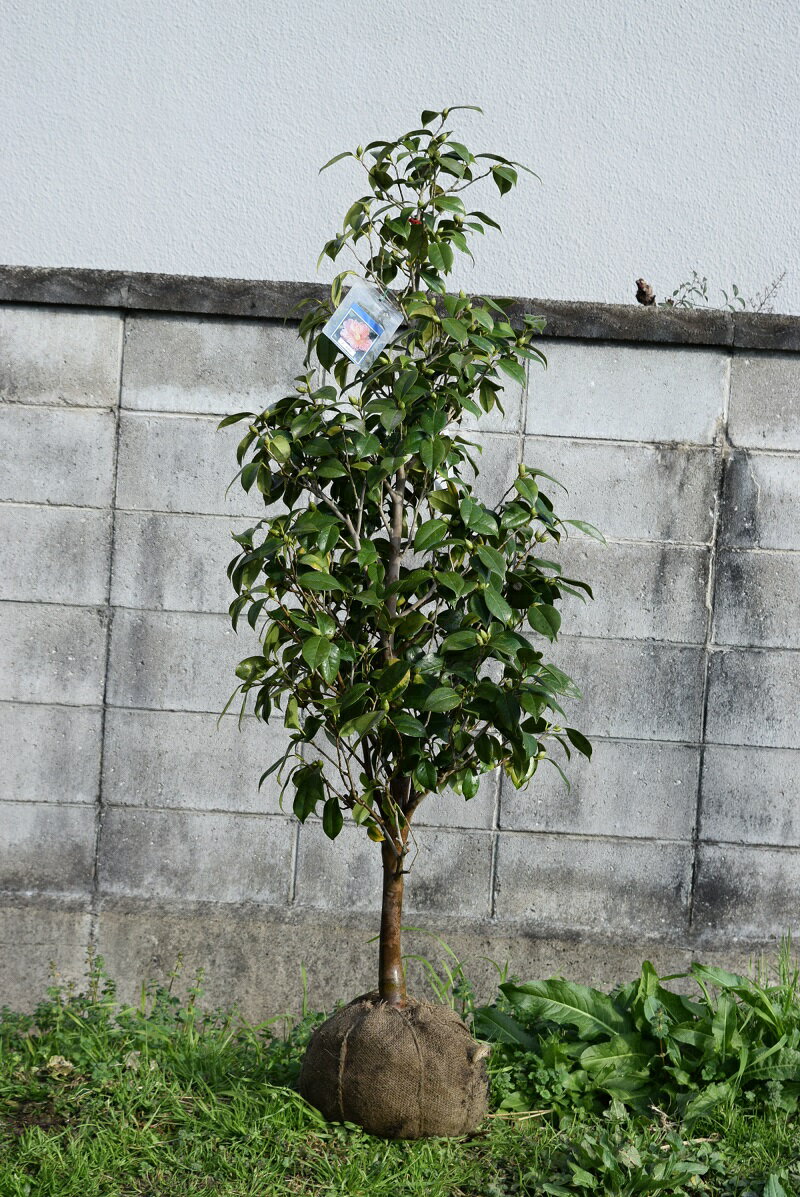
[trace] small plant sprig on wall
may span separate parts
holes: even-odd
[[[457,253],[470,255],[469,238],[500,226],[482,211],[468,211],[461,195],[480,178],[491,177],[503,196],[518,182],[517,164],[495,154],[474,154],[450,134],[447,110],[422,113],[421,126],[393,141],[379,141],[332,159],[354,158],[366,172],[369,192],[351,205],[340,232],[322,252],[335,262],[346,249],[358,265],[334,278],[329,301],[312,304],[300,323],[309,373],[297,379],[296,391],[258,415],[240,413],[221,422],[249,421],[238,451],[240,485],[280,508],[234,538],[241,548],[228,570],[236,595],[230,609],[234,628],[243,615],[258,633],[262,651],[238,664],[242,705],[267,722],[280,710],[292,737],[285,756],[261,777],[282,766],[299,820],[321,813],[323,832],[335,840],[347,814],[380,848],[384,872],[378,988],[372,1006],[401,1011],[421,1008],[406,992],[399,945],[403,889],[412,843],[412,819],[422,800],[451,788],[470,800],[484,774],[501,767],[517,788],[527,783],[550,750],[592,752],[582,733],[566,726],[560,700],[579,695],[573,681],[544,658],[543,647],[558,637],[562,594],[592,594],[586,583],[566,578],[542,552],[547,541],[559,542],[566,525],[538,484],[549,475],[524,465],[503,499],[491,508],[474,495],[478,446],[458,430],[465,411],[476,417],[501,405],[504,381],[525,385],[525,362],[545,363],[533,340],[543,321],[529,314],[513,327],[504,302],[445,291]],[[365,279],[400,309],[403,329],[366,369],[358,370],[321,331],[343,296],[349,275]],[[305,1092],[325,1111],[370,1126],[368,1114],[332,1107],[307,1075]],[[463,1126],[434,1130],[422,1115],[392,1124],[397,1135],[462,1132]],[[317,364],[330,379],[320,386]]]

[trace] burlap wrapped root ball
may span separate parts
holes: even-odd
[[[488,1110],[487,1045],[476,1042],[461,1019],[451,1009],[409,998],[406,1008],[397,1009],[381,1001],[377,992],[359,997],[341,1009],[314,1032],[304,1059],[299,1080],[300,1093],[329,1120],[353,1122],[374,1135],[392,1139],[414,1139],[432,1136],[460,1136],[475,1129]]]

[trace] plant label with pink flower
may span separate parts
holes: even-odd
[[[323,334],[360,369],[365,370],[371,365],[403,322],[402,314],[385,291],[364,280],[357,280],[322,330]]]

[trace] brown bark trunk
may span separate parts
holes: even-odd
[[[383,892],[380,937],[379,966],[379,990],[381,998],[393,1007],[402,1008],[408,1003],[402,965],[401,946],[401,928],[404,881],[403,868],[403,855],[399,859],[388,840],[382,843],[383,879]]]

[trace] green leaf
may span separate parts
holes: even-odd
[[[316,351],[319,362],[325,370],[331,370],[337,360],[339,353],[338,347],[322,333],[318,338],[316,344]]]
[[[384,720],[384,711],[371,711],[359,715],[345,722],[338,731],[342,738],[348,738],[354,735],[359,739]]]
[[[504,557],[498,550],[486,545],[480,545],[477,550],[477,554],[479,558],[488,569],[500,578],[504,578],[506,571],[506,561]]]
[[[297,769],[291,778],[296,790],[293,806],[294,813],[301,822],[305,821],[310,814],[314,812],[317,804],[324,796],[324,785],[320,768],[311,765]]]
[[[256,480],[260,467],[260,462],[251,462],[245,466],[241,472],[240,481],[242,488],[248,493]]]
[[[435,471],[441,464],[444,460],[447,454],[447,447],[445,442],[438,436],[423,441],[420,447],[419,452],[420,457],[427,470],[431,472]]]
[[[416,765],[413,773],[413,777],[419,789],[427,791],[431,791],[435,789],[438,779],[438,773],[436,768],[432,761],[428,760],[422,760]]]
[[[460,787],[464,798],[468,800],[472,798],[478,793],[480,782],[479,776],[470,770],[466,770],[460,782]]]
[[[468,336],[468,328],[459,320],[452,318],[444,318],[441,323],[444,331],[453,339],[462,344],[466,343]]]
[[[251,420],[255,418],[255,413],[249,412],[240,412],[238,413],[232,414],[220,420],[217,426],[217,430],[220,430],[228,426],[247,418],[251,419]]]
[[[565,730],[569,740],[578,751],[588,758],[591,758],[592,752],[592,746],[589,740],[581,733],[575,729],[571,728],[566,728]]]
[[[447,273],[452,269],[454,258],[453,250],[447,243],[443,241],[431,242],[428,249],[428,258],[432,265],[439,271]]]
[[[517,183],[518,177],[517,172],[513,167],[504,165],[492,166],[492,176],[499,190],[501,195],[506,194]],[[479,155],[479,157],[485,157],[488,155]]]
[[[486,225],[499,231],[502,231],[500,224],[483,212],[476,210],[468,214],[476,217]]]
[[[482,593],[484,600],[489,611],[504,623],[509,623],[514,621],[514,612],[510,606],[503,597],[493,586],[489,585]]]
[[[312,636],[302,644],[302,656],[311,669],[317,670],[327,659],[334,646],[329,640],[322,636]]]
[[[562,524],[570,525],[575,527],[587,535],[603,544],[607,543],[605,538],[601,532],[593,525],[584,521],[572,519],[561,520]]]
[[[466,215],[466,209],[461,199],[456,196],[450,195],[440,195],[435,197],[434,202],[434,207],[439,210],[453,212],[462,215]]]
[[[625,1073],[638,1072],[646,1072],[653,1055],[652,1050],[639,1035],[633,1034],[614,1035],[610,1040],[586,1047],[580,1057],[581,1066],[589,1073],[611,1070]]]
[[[345,158],[354,156],[351,151],[346,151],[336,155],[323,165],[320,169],[318,173],[321,173],[334,164]]]
[[[427,736],[428,732],[424,725],[414,717],[405,712],[401,712],[392,716],[392,720],[397,730],[401,735],[413,738],[423,738]]]
[[[446,686],[442,686],[435,689],[430,693],[425,701],[425,709],[437,712],[445,712],[451,710],[460,705],[461,701],[461,697],[456,690]]]
[[[479,1037],[510,1044],[520,1047],[526,1052],[535,1052],[539,1046],[537,1038],[526,1031],[522,1025],[510,1015],[494,1006],[486,1006],[475,1009],[474,1020],[474,1029]]]
[[[446,538],[448,526],[445,520],[434,518],[422,524],[417,531],[414,541],[414,549],[421,552],[429,549],[441,543]]]
[[[476,631],[469,629],[465,629],[456,632],[446,637],[441,646],[441,650],[445,652],[463,651],[472,648],[478,644],[478,636]]]
[[[396,696],[407,686],[411,672],[409,664],[405,661],[396,661],[385,668],[375,682],[375,687],[378,693],[391,698]]]
[[[274,437],[267,438],[265,443],[268,453],[277,461],[281,464],[285,464],[289,459],[291,455],[291,443],[286,435],[277,432]]]
[[[505,374],[516,382],[523,386],[525,385],[525,371],[523,366],[516,359],[500,358],[497,363],[497,367]]]
[[[611,998],[592,988],[555,978],[518,985],[507,983],[499,986],[513,1008],[523,1011],[527,1017],[552,1022],[559,1026],[574,1026],[581,1038],[590,1041],[600,1036],[607,1037],[632,1033],[636,1030],[627,1015],[617,1008]]]
[[[298,575],[297,582],[304,589],[316,591],[326,591],[345,590],[344,585],[326,572],[312,570]]]
[[[343,825],[343,818],[338,800],[335,796],[330,796],[324,804],[322,820],[324,833],[327,837],[332,840],[336,838],[342,829]]]
[[[235,669],[235,675],[244,681],[254,681],[265,673],[267,662],[263,656],[251,656],[238,663]]]
[[[467,496],[459,504],[459,511],[464,522],[469,528],[484,535],[495,535],[498,530],[498,524],[496,518],[481,505]]]
[[[287,706],[284,718],[284,726],[288,729],[300,730],[298,703],[296,697],[293,695],[288,698]]]
[[[560,613],[553,606],[546,604],[535,604],[528,609],[528,620],[531,627],[551,641],[556,639],[561,623]]]

